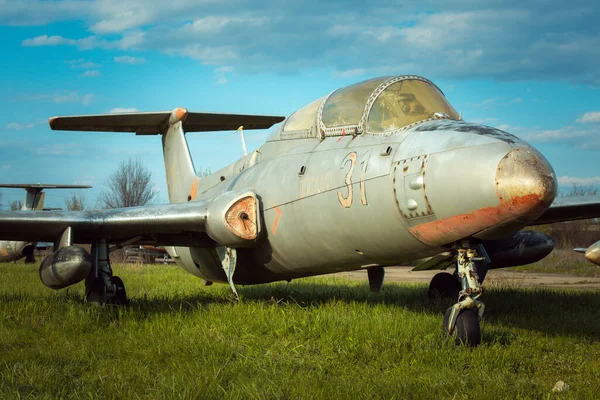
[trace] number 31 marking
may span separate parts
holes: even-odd
[[[357,152],[350,152],[343,160],[340,168],[342,169],[346,168],[348,164],[350,164],[350,168],[345,176],[345,184],[347,191],[347,195],[343,196],[342,191],[337,192],[339,203],[345,208],[350,208],[353,202],[353,188],[352,177],[357,161]],[[367,168],[369,152],[364,155],[364,159],[361,163],[361,178],[360,182],[361,202],[363,206],[368,205],[366,194],[365,179],[365,175]]]

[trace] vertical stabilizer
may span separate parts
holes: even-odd
[[[195,199],[197,192],[198,180],[183,129],[183,123],[187,117],[187,110],[183,108],[178,108],[173,110],[169,119],[169,126],[162,138],[166,177],[170,202],[175,203],[185,202]]]
[[[39,188],[26,188],[27,193],[25,201],[20,210],[43,210],[44,205],[45,193]]]

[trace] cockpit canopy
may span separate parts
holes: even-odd
[[[448,102],[443,94],[432,82],[417,76],[398,76],[377,78],[358,83],[335,91],[328,96],[317,100],[299,110],[287,119],[279,138],[284,139],[323,136],[338,136],[348,134],[389,134],[406,128],[416,123],[433,118],[445,118],[459,120],[459,116]]]

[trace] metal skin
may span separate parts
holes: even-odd
[[[375,265],[391,265],[440,253],[444,247],[469,236],[486,239],[514,233],[538,217],[553,200],[556,192],[554,172],[545,159],[532,147],[507,133],[462,122],[445,120],[426,122],[414,128],[385,137],[365,135],[320,140],[316,138],[268,142],[259,149],[260,161],[250,168],[245,168],[249,157],[236,164],[243,169],[230,178],[207,189],[196,198],[200,201],[228,191],[251,187],[260,196],[265,229],[263,241],[258,247],[238,250],[238,265],[234,279],[234,283],[253,284],[362,268]],[[206,280],[227,282],[218,257],[211,248],[166,248],[181,267]],[[522,173],[522,181],[507,174],[507,170]],[[411,199],[418,203],[414,212],[409,209]],[[226,174],[229,167],[212,175]],[[304,175],[298,174],[304,166]]]
[[[65,185],[43,184],[0,184],[0,188],[21,188],[27,191],[26,197],[21,210],[43,210],[45,193],[41,191],[49,188],[58,189],[69,189],[90,188],[90,186],[74,185]],[[0,262],[7,262],[16,261],[25,257],[25,262],[30,263],[35,262],[34,254],[35,242],[26,241],[4,240],[0,240]]]
[[[245,129],[263,129],[281,121],[281,117],[196,113],[180,108],[165,112],[59,117],[50,119],[52,129],[131,132],[161,135],[170,204],[80,213],[35,213],[27,218],[11,213],[0,212],[0,240],[11,234],[37,240],[53,240],[67,245],[84,240],[92,241],[92,269],[85,282],[88,301],[111,302],[111,298],[125,300],[123,281],[113,276],[108,256],[109,243],[163,245],[179,266],[208,282],[228,282],[235,294],[235,284],[256,284],[368,268],[373,290],[381,289],[383,267],[431,256],[438,256],[417,269],[447,268],[449,259],[456,265],[461,289],[446,330],[451,333],[458,314],[465,308],[477,308],[480,318],[483,312],[481,284],[487,270],[543,258],[554,246],[545,236],[517,232],[528,225],[600,216],[600,199],[570,200],[551,207],[557,191],[556,175],[547,160],[529,144],[504,131],[462,121],[433,84],[422,77],[402,76],[376,79],[342,89],[302,109],[275,128],[264,146],[205,178],[197,176],[183,132],[235,129],[242,124]],[[399,106],[396,115],[404,114],[409,122],[396,124],[389,110]],[[402,92],[401,87],[414,88],[413,93]],[[437,96],[439,106],[430,106]],[[379,119],[370,121],[374,112]]]

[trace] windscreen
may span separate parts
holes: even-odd
[[[357,125],[361,120],[367,101],[372,93],[378,86],[390,77],[383,77],[369,80],[340,89],[333,93],[328,99],[323,109],[322,118],[324,125],[329,128],[342,126]]]
[[[411,79],[400,81],[391,85],[382,92],[376,100],[370,112],[367,127],[367,133],[386,133],[432,117],[436,113],[445,113],[452,119],[458,120],[459,116],[441,93],[434,86],[424,81]]]

